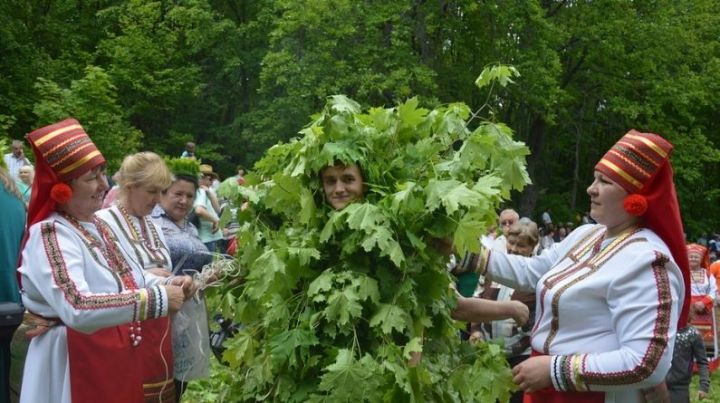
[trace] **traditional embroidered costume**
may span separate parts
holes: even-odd
[[[672,145],[660,136],[631,130],[616,143],[594,168],[628,192],[622,206],[629,215],[639,217],[638,228],[631,228],[612,238],[607,238],[605,225],[585,225],[572,232],[566,239],[532,258],[486,251],[466,258],[464,265],[487,275],[493,280],[519,290],[536,291],[536,322],[531,334],[532,355],[551,355],[550,375],[552,387],[525,395],[525,402],[640,402],[649,389],[656,393],[670,367],[676,331],[686,325],[689,305],[689,270],[682,225],[669,161]]]
[[[96,216],[108,225],[119,240],[119,247],[128,263],[142,269],[149,284],[160,284],[167,278],[157,276],[146,270],[160,267],[170,271],[172,266],[167,244],[161,231],[149,216],[139,218],[131,215],[121,206],[115,204],[108,208],[97,212]],[[143,348],[150,349],[144,357],[143,367],[146,372],[146,383],[154,386],[146,391],[146,400],[157,402],[173,402],[175,394],[174,388],[172,343],[170,333],[170,319],[165,317],[145,321],[142,328]],[[162,399],[158,396],[162,391]]]
[[[674,333],[684,295],[683,276],[664,243],[652,231],[641,229],[623,234],[613,239],[604,239],[605,227],[600,225],[586,225],[575,230],[562,242],[554,245],[537,257],[531,258],[492,252],[489,257],[487,273],[493,280],[506,284],[518,290],[535,290],[537,301],[536,323],[531,334],[531,342],[534,352],[553,356],[551,375],[554,388],[559,391],[606,391],[599,401],[631,402],[640,401],[640,389],[662,383],[670,366]],[[589,393],[577,396],[578,401],[588,401]]]
[[[68,119],[37,130],[27,135],[36,157],[37,174],[28,211],[28,232],[19,270],[22,287],[22,299],[29,312],[44,319],[47,330],[31,339],[25,363],[21,396],[21,402],[36,403],[75,402],[143,402],[148,395],[156,395],[159,385],[148,384],[143,366],[150,347],[159,348],[143,342],[142,335],[148,319],[168,316],[168,297],[163,285],[153,285],[138,266],[127,262],[118,247],[119,243],[111,229],[97,218],[82,223],[72,216],[56,212],[57,204],[69,201],[73,190],[66,184],[103,164],[105,160],[76,120]]]

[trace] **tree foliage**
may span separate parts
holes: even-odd
[[[123,122],[141,131],[143,148],[178,156],[186,140],[196,140],[200,156],[223,174],[231,174],[237,162],[249,167],[273,144],[293,137],[309,115],[322,107],[328,94],[345,93],[363,105],[393,105],[415,96],[425,105],[436,106],[457,100],[478,106],[492,95],[497,119],[505,122],[530,149],[528,172],[534,184],[512,197],[512,203],[526,215],[547,207],[566,220],[587,207],[586,187],[595,162],[612,143],[630,128],[657,132],[684,146],[699,140],[705,157],[695,160],[696,147],[678,147],[675,152],[676,171],[690,176],[677,178],[679,192],[690,235],[720,227],[720,211],[706,208],[718,204],[713,188],[697,187],[691,178],[703,177],[707,183],[719,183],[717,150],[720,143],[717,114],[720,77],[720,5],[716,0],[596,1],[417,1],[378,2],[265,0],[249,2],[214,0],[143,1],[135,0],[65,0],[43,1],[10,0],[0,3],[0,115],[6,135],[16,139],[45,122],[35,112],[41,100],[39,77],[65,88],[85,77],[88,66],[102,67],[114,87]],[[471,84],[481,70],[498,63],[514,66],[523,73],[512,87],[478,92]]]

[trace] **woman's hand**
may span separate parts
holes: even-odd
[[[169,279],[168,284],[174,285],[179,287],[183,289],[184,295],[184,299],[186,300],[190,298],[195,292],[195,286],[192,277],[185,275],[181,276],[176,276]]]
[[[707,398],[708,394],[702,391],[699,391],[698,394],[698,400],[705,400]]]
[[[693,305],[693,309],[694,309],[696,313],[704,313],[706,309],[705,304],[701,301],[696,301]]]
[[[168,284],[164,285],[168,298],[168,310],[169,316],[177,312],[181,309],[182,305],[185,300],[183,288],[175,285]]]
[[[468,340],[470,343],[475,344],[482,341],[486,341],[481,331],[472,331],[469,336]]]
[[[521,390],[527,393],[532,393],[552,385],[550,369],[552,357],[545,355],[543,356],[531,357],[522,362],[512,369],[513,377],[513,382],[518,385]]]
[[[647,388],[641,390],[641,401],[645,403],[671,403],[669,392],[666,384],[667,383],[663,382],[655,386]]]

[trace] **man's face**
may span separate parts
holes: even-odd
[[[512,212],[502,212],[499,219],[503,234],[507,237],[510,227],[515,224],[518,220],[517,214]]]
[[[16,157],[20,157],[23,156],[23,149],[22,144],[14,143],[13,143],[11,147],[13,155]]]

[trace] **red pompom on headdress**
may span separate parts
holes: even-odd
[[[67,202],[72,198],[73,194],[72,188],[66,183],[61,182],[53,185],[50,192],[50,196],[52,200],[59,204],[63,204]]]
[[[641,216],[647,211],[648,207],[648,202],[646,198],[642,195],[635,193],[627,195],[623,202],[623,207],[625,211],[634,216]]]

